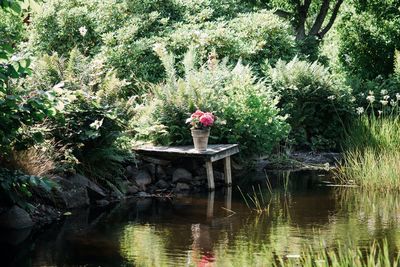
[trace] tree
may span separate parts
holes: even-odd
[[[275,13],[280,16],[291,20],[294,28],[297,41],[301,41],[309,37],[315,37],[321,40],[332,27],[338,15],[341,6],[344,0],[253,0],[253,4],[269,8],[274,8],[276,9]]]

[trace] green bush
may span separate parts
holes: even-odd
[[[119,147],[117,140],[122,134],[124,127],[124,123],[117,109],[111,106],[103,105],[99,104],[96,98],[79,90],[77,91],[72,91],[56,88],[57,97],[63,101],[62,113],[54,119],[47,123],[47,127],[50,129],[49,136],[54,139],[55,144],[65,152],[62,159],[58,159],[65,163],[63,168],[73,168],[93,179],[97,179],[113,181],[122,175],[122,163],[130,154]]]
[[[149,104],[138,108],[137,117],[133,118],[137,134],[137,138],[164,144],[191,144],[192,140],[190,134],[189,125],[185,124],[185,120],[198,108],[205,111],[214,112],[219,123],[211,129],[210,143],[239,143],[243,155],[263,154],[271,152],[287,134],[289,127],[285,121],[285,118],[279,115],[279,109],[275,107],[278,101],[275,95],[270,92],[262,81],[256,81],[250,68],[239,63],[233,68],[228,67],[225,61],[219,63],[211,57],[207,64],[203,65],[199,68],[195,67],[197,60],[193,48],[188,52],[184,59],[185,77],[176,77],[173,56],[167,53],[164,47],[160,46],[155,49],[164,63],[167,73],[167,82],[159,85],[155,90],[155,96],[149,99]]]
[[[394,71],[394,57],[395,49],[400,47],[400,20],[398,16],[387,18],[384,16],[377,16],[368,12],[362,12],[360,13],[350,13],[345,16],[342,23],[338,28],[340,33],[339,56],[343,69],[348,73],[359,77],[362,79],[373,79],[380,75],[386,77]]]
[[[282,108],[282,114],[289,115],[288,121],[292,128],[290,135],[298,148],[327,149],[339,149],[341,138],[342,138],[348,121],[351,117],[352,111],[352,98],[350,94],[350,89],[332,75],[329,70],[317,62],[311,63],[295,58],[289,62],[279,61],[275,67],[269,67],[267,73],[269,85],[274,92],[282,95],[278,106]]]
[[[239,4],[237,0],[224,1],[204,0],[182,1],[163,0],[153,1],[120,1],[114,0],[68,1],[52,0],[42,5],[42,11],[35,13],[32,18],[32,29],[30,33],[30,48],[37,54],[57,52],[60,57],[67,58],[73,48],[77,48],[81,54],[101,59],[108,68],[115,69],[118,78],[127,80],[132,83],[130,87],[131,91],[125,92],[129,96],[140,92],[136,82],[161,82],[165,77],[165,73],[159,58],[153,53],[152,48],[155,43],[163,43],[168,44],[168,49],[175,53],[179,62],[188,47],[193,44],[199,45],[199,55],[204,61],[210,52],[216,51],[221,57],[229,57],[232,63],[240,57],[245,64],[252,64],[254,69],[258,71],[263,61],[268,58],[273,64],[280,58],[287,59],[292,58],[295,52],[295,45],[290,25],[269,11],[253,12],[238,14],[242,11],[247,11],[247,5]],[[88,31],[83,37],[79,30],[82,26]]]
[[[80,0],[76,1],[71,1],[53,0],[45,3],[40,6],[40,10],[32,13],[32,22],[30,34],[30,46],[33,51],[37,53],[49,53],[57,52],[61,55],[68,55],[73,47],[78,47],[80,51],[86,55],[92,55],[96,53],[101,43],[101,38],[99,34],[96,30],[96,24],[95,17],[99,15],[96,10],[96,4],[94,0],[89,2]],[[81,32],[79,28],[84,28],[87,32]]]
[[[24,34],[24,27],[21,20],[20,16],[18,14],[11,12],[7,12],[2,9],[0,9],[0,35],[1,37],[0,41],[0,45],[8,44],[9,45],[16,45],[20,43],[23,38]]]
[[[129,151],[121,147],[119,139],[123,133],[126,116],[124,104],[119,101],[122,88],[126,85],[125,81],[118,80],[114,71],[106,69],[101,59],[85,56],[76,48],[73,48],[67,57],[61,57],[56,53],[37,58],[33,65],[32,75],[26,79],[25,86],[29,89],[35,88],[45,91],[45,95],[51,95],[56,101],[54,107],[57,112],[56,116],[46,121],[42,128],[44,137],[48,140],[53,140],[56,145],[56,150],[63,152],[55,160],[60,170],[73,168],[93,179],[101,179],[106,186],[107,182],[113,182],[124,174],[122,164],[130,155]]]
[[[203,59],[207,57],[208,53],[214,50],[222,58],[228,57],[232,60],[242,59],[244,63],[258,66],[267,59],[273,64],[279,59],[289,59],[293,57],[295,52],[295,45],[291,30],[290,25],[268,10],[258,12],[242,14],[237,17],[230,20],[217,22],[209,22],[183,25],[170,35],[167,42],[168,48],[176,53],[180,51],[185,51],[188,46],[192,44],[200,46],[199,53]]]
[[[107,69],[103,60],[97,57],[92,58],[84,56],[78,49],[73,48],[68,57],[61,57],[56,53],[49,55],[44,55],[36,59],[32,65],[34,70],[30,76],[26,80],[26,87],[46,91],[50,90],[55,86],[61,86],[65,89],[74,91],[81,90],[91,95],[96,96],[99,103],[110,104],[115,104],[124,94],[123,92],[128,84],[126,81],[117,78],[115,70]]]

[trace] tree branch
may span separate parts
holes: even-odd
[[[318,36],[322,39],[327,32],[329,31],[333,24],[336,19],[337,15],[341,5],[343,2],[343,0],[338,0],[336,3],[332,12],[332,14],[328,23],[323,30],[319,33],[318,32]]]
[[[279,17],[286,18],[291,18],[293,15],[293,13],[283,10],[278,9],[274,11],[274,14],[278,15]]]
[[[318,14],[313,25],[310,30],[309,35],[317,35],[320,30],[325,19],[327,15],[329,8],[330,4],[330,0],[323,0]]]

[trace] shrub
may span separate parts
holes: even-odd
[[[239,143],[243,155],[248,155],[268,153],[272,151],[286,135],[289,129],[284,117],[280,116],[276,105],[278,100],[275,95],[270,92],[262,81],[257,81],[254,77],[250,67],[242,65],[239,61],[233,69],[227,66],[226,61],[218,63],[215,58],[210,58],[209,62],[199,68],[195,68],[196,58],[195,51],[191,48],[184,58],[185,77],[176,77],[173,56],[167,53],[163,47],[157,47],[156,50],[162,60],[167,71],[167,82],[159,85],[156,89],[152,107],[153,112],[140,112],[137,121],[146,121],[154,127],[148,128],[148,136],[143,130],[142,125],[137,125],[139,134],[138,138],[143,137],[155,142],[167,144],[191,144],[192,140],[190,134],[189,127],[185,122],[186,118],[197,108],[214,113],[220,123],[211,129],[210,143]],[[159,130],[160,128],[165,130],[159,133],[150,130]],[[140,116],[149,116],[144,119]]]
[[[95,1],[86,2],[81,0],[75,1],[52,0],[45,3],[40,6],[40,11],[33,12],[32,17],[32,22],[30,36],[30,46],[33,51],[39,54],[57,52],[61,55],[68,55],[72,48],[77,47],[80,51],[86,55],[92,55],[96,53],[101,43],[101,39],[99,34],[96,30],[95,13],[97,15]],[[80,28],[85,30],[83,33]]]
[[[168,48],[176,54],[178,60],[182,59],[187,47],[193,43],[198,44],[201,48],[198,52],[204,61],[209,53],[215,51],[222,57],[229,57],[232,61],[242,57],[244,64],[253,64],[254,70],[258,71],[262,62],[267,58],[274,64],[279,58],[289,59],[295,54],[295,45],[290,25],[271,12],[265,11],[245,13],[238,15],[240,11],[247,11],[247,6],[237,0],[221,1],[207,0],[179,1],[166,0],[150,1],[120,1],[114,0],[68,1],[52,0],[42,5],[42,10],[32,17],[32,28],[30,36],[30,47],[38,55],[43,53],[50,54],[56,52],[61,58],[67,58],[71,50],[75,48],[83,55],[93,57],[103,61],[106,67],[115,69],[117,77],[131,82],[127,96],[134,94],[141,93],[136,85],[137,81],[160,82],[165,78],[165,73],[159,58],[152,52],[152,46],[156,43],[160,42],[168,44]],[[84,27],[87,31],[85,35],[80,34],[80,27]],[[182,72],[178,65],[178,72]]]
[[[42,127],[42,134],[46,140],[54,140],[54,148],[58,153],[52,157],[58,171],[73,168],[93,179],[101,179],[106,186],[108,182],[113,182],[123,175],[122,170],[122,164],[130,155],[129,151],[119,146],[119,139],[124,131],[125,107],[120,101],[120,92],[127,82],[117,79],[113,70],[106,70],[102,61],[96,57],[92,58],[83,55],[78,49],[73,48],[68,57],[60,57],[57,53],[50,55],[44,55],[36,60],[33,66],[34,70],[31,77],[26,80],[26,88],[36,88],[46,91],[46,95],[51,95],[57,101],[54,106],[57,111],[56,117],[46,120]],[[31,127],[23,134],[27,136],[35,127]]]
[[[393,72],[394,55],[395,49],[400,46],[400,20],[397,15],[393,17],[388,18],[384,15],[377,16],[368,12],[362,12],[358,13],[350,13],[345,16],[342,23],[338,28],[340,33],[340,38],[339,55],[342,66],[349,74],[355,75],[363,79],[373,79],[379,75],[386,77]]]
[[[282,108],[282,114],[289,115],[288,121],[292,128],[290,136],[294,141],[296,146],[300,148],[325,149],[339,149],[341,138],[342,138],[347,124],[351,117],[352,112],[352,108],[350,89],[346,87],[330,73],[328,69],[316,62],[312,63],[299,60],[297,57],[289,62],[279,61],[275,67],[269,67],[266,74],[268,78],[269,85],[274,92],[282,95],[278,106]]]
[[[73,48],[68,57],[61,57],[56,53],[49,55],[44,55],[36,59],[32,66],[34,70],[31,75],[27,77],[26,84],[27,88],[34,88],[40,90],[47,91],[55,87],[61,86],[65,89],[72,90],[81,90],[85,92],[98,97],[98,102],[112,104],[118,101],[123,94],[124,89],[128,83],[126,81],[118,79],[114,70],[106,69],[103,60],[97,57],[92,59],[83,55],[78,49]]]
[[[111,106],[101,105],[97,102],[95,98],[81,91],[70,91],[57,88],[56,90],[58,97],[64,101],[62,114],[48,124],[50,131],[50,135],[54,140],[58,147],[61,147],[66,152],[61,160],[66,163],[64,168],[71,167],[93,179],[111,180],[112,181],[122,175],[122,167],[121,163],[129,156],[129,153],[118,147],[116,141],[122,134],[124,127],[123,120],[119,119],[120,115],[117,110]]]
[[[241,58],[244,64],[251,64],[257,71],[266,58],[272,64],[276,63],[278,59],[289,59],[293,57],[295,53],[295,44],[293,39],[290,25],[268,10],[258,12],[242,14],[237,17],[230,20],[217,22],[209,22],[183,25],[170,35],[167,39],[168,48],[174,52],[182,55],[188,46],[195,44],[201,48],[197,51],[202,59],[206,59],[208,54],[214,51],[222,58],[229,58],[232,64],[235,59]]]
[[[2,9],[0,9],[0,37],[1,35],[0,45],[8,44],[9,45],[17,45],[22,39],[24,35],[24,27],[22,23],[21,19],[19,15],[13,12],[7,12]]]

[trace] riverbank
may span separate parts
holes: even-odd
[[[58,185],[49,192],[39,186],[34,189],[29,208],[25,210],[16,205],[9,207],[0,207],[0,228],[21,229],[33,227],[40,228],[69,215],[71,210],[90,206],[105,207],[128,198],[171,198],[179,194],[190,194],[208,191],[207,186],[207,178],[205,166],[198,161],[190,159],[184,159],[168,160],[149,157],[142,157],[136,162],[126,166],[125,181],[118,188],[111,186],[107,189],[87,177],[72,172],[63,176],[55,176],[51,178]],[[284,158],[274,159],[257,159],[252,165],[255,172],[290,170],[291,171],[323,171],[328,172],[336,166],[340,159],[340,153],[296,152]],[[215,182],[217,190],[224,186],[224,180],[223,165],[216,163],[214,171]],[[234,176],[243,178],[248,169],[233,161],[232,167]]]

